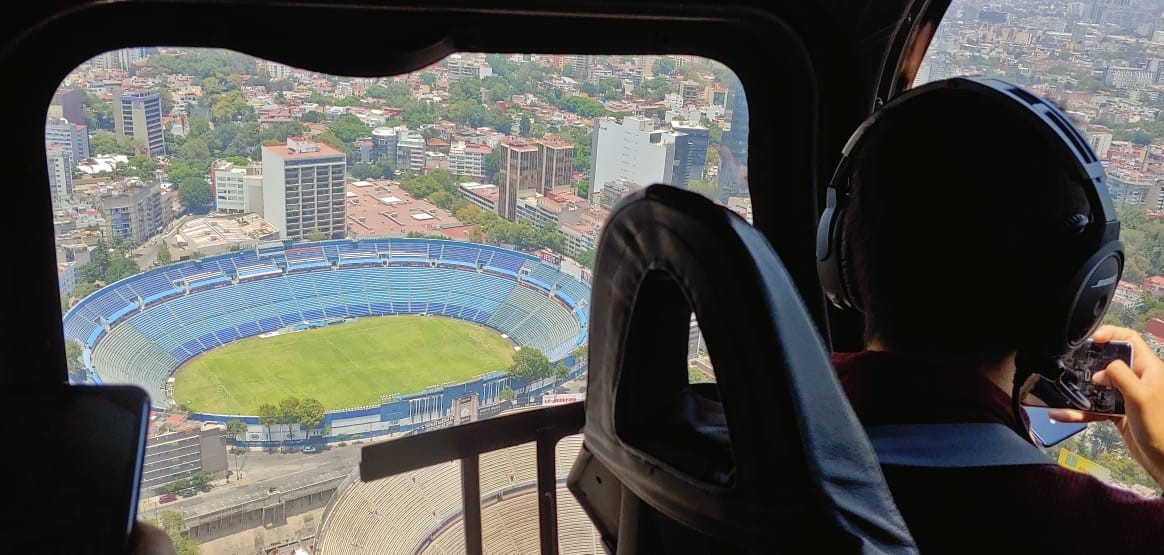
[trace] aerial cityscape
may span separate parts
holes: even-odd
[[[108,52],[81,65],[62,82],[47,111],[45,144],[70,378],[76,383],[135,383],[150,391],[157,411],[150,431],[140,513],[167,529],[180,553],[262,553],[439,552],[458,538],[459,482],[453,463],[365,484],[353,478],[361,445],[543,405],[583,399],[590,286],[597,238],[611,209],[627,194],[657,182],[698,192],[752,221],[748,176],[748,98],[730,68],[696,56],[621,56],[459,53],[408,74],[378,78],[338,77],[224,50],[149,46]],[[1104,164],[1129,260],[1106,321],[1138,330],[1158,353],[1164,353],[1164,0],[1041,2],[955,0],[940,25],[913,85],[961,75],[991,75],[1017,83],[1062,107]],[[482,494],[498,494],[485,511],[486,543],[530,533],[499,526],[503,511],[536,511],[531,445],[527,444],[481,457]],[[1130,458],[1114,427],[1096,425],[1060,445],[1094,462],[1102,479],[1148,496],[1159,488]],[[594,528],[570,495],[560,499],[562,544],[599,554]],[[715,376],[693,316],[689,341],[689,380],[712,381]],[[572,435],[557,446],[559,470],[577,454],[581,439]]]

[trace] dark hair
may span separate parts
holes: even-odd
[[[1072,230],[1080,215],[1091,215],[1083,187],[1066,179],[1063,166],[1040,135],[976,96],[955,90],[903,105],[891,120],[881,122],[856,155],[852,179],[853,194],[845,225],[852,280],[861,298],[866,320],[866,338],[898,351],[953,354],[966,359],[996,360],[1020,348],[1033,326],[1047,325],[1059,316],[1050,309],[1082,260],[1084,238]]]

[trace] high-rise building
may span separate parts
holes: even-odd
[[[372,158],[375,160],[387,160],[395,169],[396,165],[397,139],[397,129],[390,127],[378,127],[372,130]]]
[[[597,56],[591,55],[565,55],[563,61],[563,71],[569,74],[574,78],[584,80],[589,79],[590,73],[597,63]]]
[[[730,89],[729,106],[731,110],[730,122],[731,127],[723,133],[719,151],[720,159],[718,174],[719,188],[727,196],[747,196],[748,192],[747,176],[748,156],[749,115],[746,96],[742,84],[737,80]]]
[[[66,205],[71,201],[73,190],[72,181],[73,165],[67,148],[61,145],[46,142],[46,156],[50,190],[54,209],[60,208]]]
[[[55,93],[49,106],[59,106],[61,112],[60,116],[72,123],[77,124],[81,124],[85,123],[84,110],[85,91],[74,88],[62,88]]]
[[[139,62],[147,58],[147,53],[145,48],[139,47],[133,47],[107,52],[97,57],[95,61],[97,65],[106,69],[119,69],[130,71]]]
[[[285,145],[262,146],[263,206],[263,217],[280,230],[281,237],[287,239],[302,239],[317,230],[332,238],[342,238],[345,234],[345,180],[346,158],[345,154],[327,145],[299,137],[289,137]]]
[[[574,156],[574,148],[572,144],[561,141],[546,140],[537,142],[540,179],[540,193],[570,191],[573,184],[572,180]]]
[[[448,72],[448,76],[450,80],[454,80],[464,77],[468,77],[476,79],[482,79],[492,75],[492,69],[485,59],[484,55],[460,54],[451,54],[445,61]]]
[[[398,130],[396,146],[396,161],[394,168],[399,171],[408,171],[418,174],[423,171],[427,146],[426,142],[422,135],[416,132],[402,130]]]
[[[122,91],[115,95],[114,111],[115,129],[118,136],[132,141],[142,154],[157,155],[166,154],[162,123],[161,104],[159,96],[156,92],[145,90]]]
[[[702,180],[706,169],[707,152],[710,142],[710,136],[708,128],[694,124],[683,122],[671,122],[672,130],[686,135],[688,154],[686,162],[688,180]]]
[[[689,168],[690,145],[685,134],[655,129],[651,120],[641,117],[626,116],[621,123],[609,118],[596,120],[593,134],[592,161],[590,191],[599,193],[607,183],[623,180],[645,186],[656,183],[664,183],[680,187],[686,187]]]
[[[72,165],[77,165],[90,156],[88,131],[86,126],[80,123],[74,124],[63,118],[54,118],[47,121],[46,126],[46,142],[58,145],[67,150]]]
[[[1109,132],[1093,132],[1087,134],[1087,140],[1097,156],[1101,159],[1107,159],[1113,138],[1113,134]]]
[[[538,192],[540,181],[538,158],[538,147],[520,140],[501,141],[498,147],[500,151],[500,172],[498,187],[499,197],[497,205],[497,214],[510,221],[516,220],[516,206],[518,197],[532,196]]]
[[[448,170],[455,175],[469,176],[475,179],[486,179],[483,167],[485,158],[493,151],[488,145],[467,143],[463,141],[454,141],[450,147],[448,157]]]
[[[261,194],[262,186],[262,165],[253,163],[243,166],[236,165],[229,162],[220,160],[213,163],[211,171],[211,185],[215,201],[215,210],[229,212],[252,212],[256,206],[261,212],[261,201],[257,203],[252,200],[248,202],[248,194],[253,196],[257,190]]]
[[[163,229],[172,220],[172,212],[163,201],[160,189],[158,184],[133,178],[100,190],[96,205],[105,219],[107,236],[116,239],[128,239],[142,243]]]

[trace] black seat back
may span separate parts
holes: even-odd
[[[905,553],[917,551],[884,483],[875,455],[839,387],[822,344],[783,265],[762,235],[733,213],[693,193],[657,184],[628,196],[611,214],[599,242],[593,281],[584,446],[567,483],[600,530],[608,548],[619,553],[768,553],[783,550],[862,553]],[[687,353],[692,311],[696,315],[714,366],[717,384],[689,385]]]

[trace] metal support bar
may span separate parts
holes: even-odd
[[[569,403],[484,420],[365,446],[361,449],[360,480],[367,482],[466,457],[534,441],[547,437],[555,442],[565,436],[579,433],[585,421],[584,403]]]
[[[483,551],[481,514],[482,510],[480,490],[479,458],[476,454],[461,459],[461,480],[464,528],[466,553],[470,555],[482,555]]]
[[[542,555],[554,555],[558,554],[557,497],[555,456],[558,438],[540,438],[536,445],[536,462],[540,550]]]

